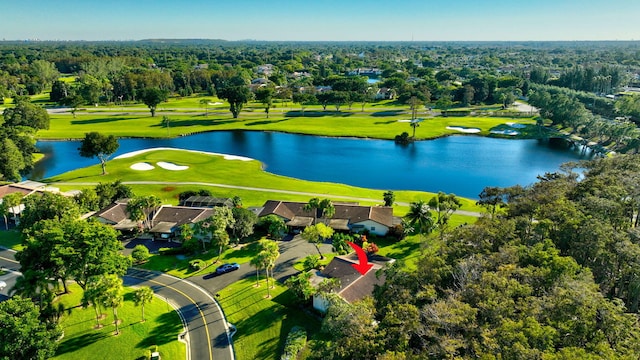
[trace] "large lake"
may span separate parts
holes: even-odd
[[[588,158],[578,150],[562,147],[556,147],[533,140],[515,140],[470,136],[452,136],[429,141],[421,141],[405,146],[397,145],[393,141],[344,138],[333,138],[266,132],[234,131],[205,133],[172,139],[121,139],[119,149],[114,156],[141,149],[157,147],[170,147],[240,155],[260,160],[266,170],[272,173],[307,180],[333,182],[384,190],[416,190],[436,192],[441,191],[475,199],[486,185],[503,187],[519,184],[524,186],[535,182],[538,175],[558,170],[561,163]],[[36,146],[46,155],[45,159],[37,164],[30,177],[35,180],[49,177],[79,168],[97,164],[97,159],[82,158],[78,154],[79,141],[39,141]]]

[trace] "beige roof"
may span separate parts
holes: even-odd
[[[188,223],[195,223],[211,216],[215,210],[211,208],[201,208],[178,206],[162,206],[155,214],[152,221],[153,225],[163,222],[170,222],[174,223],[178,226]]]
[[[162,221],[160,222],[159,222],[149,230],[149,232],[154,233],[163,233],[168,234],[172,233],[172,231],[177,224],[178,223],[172,222],[166,222]]]

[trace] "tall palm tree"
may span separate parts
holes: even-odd
[[[428,234],[433,230],[434,222],[431,211],[429,209],[429,205],[422,200],[418,200],[420,201],[410,203],[410,211],[404,216],[410,226],[413,227],[414,231],[423,234]]]
[[[134,295],[134,302],[136,306],[139,305],[141,306],[142,316],[142,322],[145,322],[144,307],[146,303],[150,303],[153,299],[154,292],[151,288],[147,286],[143,286],[135,290]]]
[[[265,264],[265,259],[266,255],[264,252],[260,251],[250,259],[250,265],[254,266],[256,269],[256,287],[259,287],[259,270],[263,268]]]
[[[316,224],[317,216],[317,211],[320,207],[320,200],[317,198],[311,198],[308,203],[304,205],[303,210],[307,212],[313,212],[313,222],[314,226]]]
[[[319,205],[319,209],[321,212],[322,217],[325,218],[325,222],[328,226],[329,219],[333,217],[335,214],[335,207],[330,199],[324,199],[320,201]]]

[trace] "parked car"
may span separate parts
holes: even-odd
[[[238,263],[226,263],[228,264],[223,264],[217,267],[215,271],[216,274],[219,275],[227,273],[236,270],[238,270],[240,266],[239,265]]]

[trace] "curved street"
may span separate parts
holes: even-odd
[[[124,283],[128,286],[150,286],[156,295],[164,299],[176,308],[188,331],[181,340],[188,342],[187,359],[203,360],[207,359],[212,360],[217,359],[234,360],[233,348],[230,339],[229,328],[223,313],[218,304],[210,293],[189,281],[164,274],[140,269],[131,268],[124,277]]]

